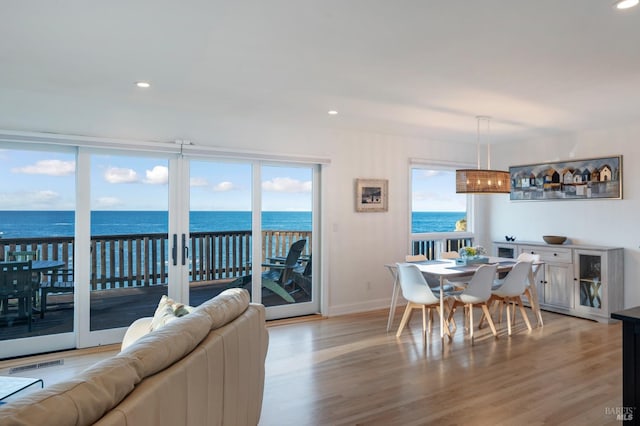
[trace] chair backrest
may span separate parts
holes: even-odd
[[[446,251],[440,253],[440,258],[443,259],[456,259],[460,257],[459,253],[456,251]]]
[[[7,259],[10,261],[25,262],[31,260],[38,260],[38,251],[9,251],[7,254]]]
[[[304,248],[306,244],[306,240],[302,239],[295,242],[290,246],[284,265],[284,269],[278,269],[280,273],[279,277],[276,281],[281,284],[285,284],[290,281],[294,268],[298,265],[298,261]]]
[[[531,262],[532,264],[532,270],[534,275],[536,274],[540,266],[539,261],[540,263],[541,257],[539,254],[533,254],[524,252],[519,254],[516,260],[519,261],[524,261]]]
[[[304,269],[302,273],[302,275],[306,277],[310,277],[312,274],[312,257],[310,254]]]
[[[407,300],[415,303],[428,304],[434,304],[439,302],[439,298],[434,295],[422,273],[416,265],[405,263],[397,263],[398,277],[402,292],[403,297]]]
[[[295,242],[290,246],[287,256],[285,260],[285,267],[294,267],[297,263],[306,244],[306,239],[302,239]]]
[[[31,261],[25,262],[4,262],[0,263],[0,296],[5,297],[23,297],[32,295],[33,287],[34,284],[31,266]]]
[[[507,274],[499,288],[499,293],[503,295],[514,296],[522,294],[525,290],[529,283],[528,280],[528,275],[531,268],[531,262],[525,261],[518,261]]]
[[[460,295],[460,299],[465,303],[480,303],[488,300],[491,295],[491,290],[496,274],[497,268],[497,264],[486,264],[480,266],[475,272],[466,288]]]
[[[405,258],[405,262],[419,262],[428,260],[426,256],[423,254],[418,254],[414,255],[406,255]]]

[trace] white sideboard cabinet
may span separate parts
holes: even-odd
[[[559,245],[525,241],[526,242],[494,242],[494,255],[515,258],[522,252],[540,255],[544,266],[538,269],[536,280],[539,301],[541,309],[562,313],[603,322],[611,322],[610,313],[624,309],[624,249],[620,248],[563,244]]]

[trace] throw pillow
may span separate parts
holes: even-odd
[[[151,331],[157,330],[167,324],[179,317],[186,315],[191,312],[195,308],[179,303],[178,303],[164,295],[163,295],[154,314],[150,327]]]

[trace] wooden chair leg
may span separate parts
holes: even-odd
[[[512,332],[512,331],[511,310],[509,301],[505,300],[507,315],[507,321],[508,335],[510,336]]]
[[[454,317],[453,316],[453,306],[455,306],[455,302],[451,305],[447,302],[445,306],[446,307],[448,311],[447,316],[447,326],[452,325],[452,330],[454,334],[457,329],[457,325]]]
[[[473,305],[469,304],[468,306],[469,314],[469,330],[471,339],[473,339]]]
[[[532,329],[531,325],[523,305],[523,301],[519,295],[516,300],[526,325],[527,325],[528,330],[531,331]]]
[[[485,303],[481,305],[481,306],[484,313],[487,318],[487,322],[488,322],[493,334],[493,335],[497,337],[497,332],[489,311],[488,307],[486,303]]]
[[[450,337],[451,337],[451,331],[449,325],[449,321],[448,316],[450,313],[449,311],[446,316],[444,315],[443,314],[444,326],[444,330],[446,334]],[[435,308],[439,316],[440,314],[440,310],[439,306],[436,305]],[[431,332],[431,330],[428,331]]]
[[[423,338],[426,339],[427,335],[427,317],[426,306],[424,305],[421,306],[422,314],[422,330]]]
[[[405,311],[401,320],[397,333],[396,332],[396,337],[399,337],[401,334],[409,319],[413,307],[411,302],[408,302],[406,306]]]

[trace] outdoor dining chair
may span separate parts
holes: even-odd
[[[10,324],[16,319],[26,318],[29,333],[32,329],[33,301],[34,288],[37,288],[37,283],[33,278],[33,273],[30,261],[25,262],[0,262],[0,318]]]

